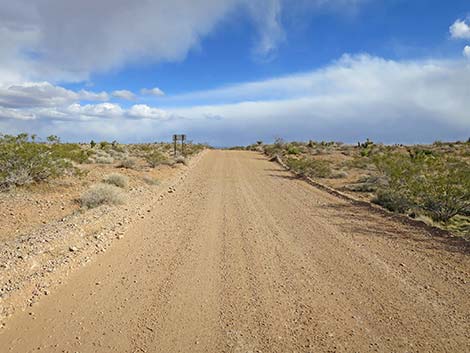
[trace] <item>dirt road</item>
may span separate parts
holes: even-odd
[[[425,231],[406,226],[330,195],[292,177],[289,173],[254,152],[209,151],[175,191],[156,202],[156,206],[107,252],[67,277],[63,284],[26,311],[16,313],[0,332],[0,351],[27,352],[39,350],[49,352],[423,352],[470,352],[470,264],[468,255],[444,239],[432,239]]]

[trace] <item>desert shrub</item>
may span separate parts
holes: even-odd
[[[446,222],[453,217],[466,212],[470,207],[470,164],[465,161],[443,155],[438,156],[421,153],[414,155],[399,153],[377,155],[374,161],[378,169],[388,178],[388,186],[381,188],[377,196],[377,202],[385,206],[398,199],[401,203],[420,209],[437,222]],[[398,207],[401,213],[403,208]]]
[[[298,159],[288,158],[286,163],[289,168],[298,174],[308,176],[322,178],[327,178],[331,176],[332,172],[329,162],[324,160],[317,160],[310,158],[306,158]]]
[[[155,186],[160,184],[160,181],[158,179],[147,176],[144,176],[143,179],[146,184]]]
[[[301,153],[301,151],[299,147],[298,146],[294,146],[292,145],[287,148],[287,154],[292,155],[297,155]]]
[[[146,154],[144,158],[151,167],[154,168],[161,164],[164,164],[168,162],[168,158],[162,153],[156,150],[154,150],[149,153]]]
[[[196,154],[202,151],[202,150],[210,148],[210,146],[206,144],[195,144],[191,142],[187,144],[185,144],[184,153],[187,156],[195,155]],[[171,145],[169,149],[166,150],[171,150]]]
[[[407,197],[403,194],[389,188],[384,188],[382,189],[378,189],[375,198],[371,201],[393,212],[404,213],[408,211],[412,206]]]
[[[111,144],[110,143],[106,141],[103,141],[99,143],[99,147],[103,150],[106,150],[111,148]]]
[[[110,164],[114,163],[114,158],[111,157],[107,155],[105,156],[98,156],[95,158],[95,162],[98,164]]]
[[[377,190],[377,186],[371,183],[367,183],[363,182],[364,183],[359,183],[349,184],[345,185],[344,188],[349,191],[358,192],[373,192]]]
[[[187,159],[183,156],[177,156],[175,159],[175,163],[179,163],[181,164],[188,165]]]
[[[122,193],[118,187],[108,184],[101,183],[92,186],[91,188],[81,195],[80,199],[80,203],[82,207],[87,208],[94,208],[99,206],[103,204],[117,204],[122,203],[123,199]]]
[[[128,178],[125,176],[121,174],[117,173],[114,173],[107,175],[103,180],[105,183],[114,185],[118,187],[125,188],[128,184]]]
[[[121,160],[119,166],[122,168],[131,169],[135,168],[137,163],[137,159],[132,157],[125,157],[125,158]]]
[[[68,174],[74,174],[78,172],[78,169],[74,168],[70,161],[62,157],[60,153],[54,153],[52,145],[37,143],[26,134],[20,134],[16,136],[4,135],[0,135],[0,189],[7,189],[13,186],[18,186],[44,181],[50,178],[54,178]]]
[[[59,158],[68,159],[75,162],[79,163],[83,163],[94,153],[91,151],[87,151],[78,144],[72,143],[55,143],[50,146],[51,153],[54,158]]]
[[[331,178],[340,179],[345,178],[349,175],[348,174],[346,171],[342,170],[335,170],[337,171],[332,171],[329,177]]]

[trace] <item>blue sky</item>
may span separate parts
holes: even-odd
[[[91,77],[96,89],[109,91],[123,86],[133,90],[155,85],[164,87],[167,94],[176,94],[196,90],[210,89],[229,84],[266,79],[275,76],[307,71],[327,65],[345,53],[365,53],[391,59],[413,59],[417,57],[460,58],[462,47],[458,41],[449,41],[448,27],[458,18],[465,18],[470,9],[469,1],[410,0],[378,1],[369,1],[359,8],[342,13],[337,11],[325,11],[294,19],[284,19],[286,35],[286,39],[280,44],[272,58],[258,58],[253,53],[253,48],[256,44],[256,29],[248,19],[238,16],[237,21],[230,19],[224,21],[219,28],[202,40],[199,47],[191,49],[183,61],[154,64],[139,63],[131,65],[120,71]]]
[[[194,139],[218,145],[247,144],[259,139],[269,141],[275,138],[356,141],[367,137],[388,143],[416,143],[470,138],[470,4],[463,0],[440,1],[436,0],[213,0],[99,1],[19,0],[15,3],[0,0],[4,12],[0,16],[0,85],[0,132],[11,133],[25,131],[41,135],[58,134],[66,140],[115,139],[125,142],[168,140],[173,133],[184,132]]]

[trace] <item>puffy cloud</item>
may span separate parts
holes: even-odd
[[[156,108],[143,104],[138,104],[131,107],[127,113],[127,117],[128,116],[132,118],[143,119],[148,119],[165,120],[171,118],[171,114],[170,114],[164,110]]]
[[[166,94],[159,88],[157,87],[154,88],[148,89],[145,88],[141,89],[141,94],[146,95],[163,96]]]
[[[470,45],[469,47],[468,45],[464,47],[463,54],[466,58],[470,59]]]
[[[124,111],[119,105],[111,103],[90,104],[86,105],[80,105],[79,103],[75,103],[66,108],[65,112],[71,116],[75,116],[84,117],[82,116],[91,117],[98,117],[107,118],[120,117],[123,115]]]
[[[116,90],[112,92],[112,96],[114,97],[123,99],[128,100],[133,100],[136,98],[133,92],[132,92],[128,90]]]
[[[140,104],[125,109],[116,104],[104,103],[84,106],[76,104],[63,108],[34,108],[25,110],[25,114],[35,114],[34,123],[15,120],[7,126],[0,120],[0,128],[4,131],[30,131],[44,135],[55,133],[67,138],[77,139],[102,138],[129,141],[142,141],[168,138],[176,131],[186,132],[191,139],[209,142],[218,145],[249,143],[259,139],[268,141],[279,135],[288,139],[330,139],[354,142],[369,137],[377,141],[392,142],[430,142],[437,139],[467,139],[470,134],[470,121],[467,116],[470,109],[470,67],[463,61],[430,60],[416,61],[396,61],[363,55],[359,56],[347,56],[319,70],[262,81],[241,84],[214,90],[167,98],[169,106],[158,108]],[[54,121],[62,121],[58,126]]]
[[[78,99],[82,100],[95,101],[105,101],[109,100],[109,96],[108,93],[104,92],[105,91],[97,93],[84,90],[83,89],[78,92]]]
[[[459,39],[470,39],[470,24],[465,21],[461,20],[456,20],[452,26],[451,24],[450,31],[452,38]]]
[[[26,82],[17,84],[0,86],[0,106],[12,108],[31,107],[49,107],[70,104],[78,100],[89,100],[93,101],[100,100],[107,100],[108,96],[105,92],[95,93],[83,90],[76,92],[66,89],[62,87],[53,85],[47,82]]]

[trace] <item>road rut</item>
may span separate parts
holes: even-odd
[[[0,334],[0,351],[25,352],[39,351],[54,352],[458,352],[470,351],[470,264],[468,254],[448,240],[432,237],[423,230],[411,227],[310,186],[254,152],[208,151],[175,191],[160,200],[148,215],[134,224],[125,236],[91,263],[69,275],[60,286],[32,307],[11,317]]]

